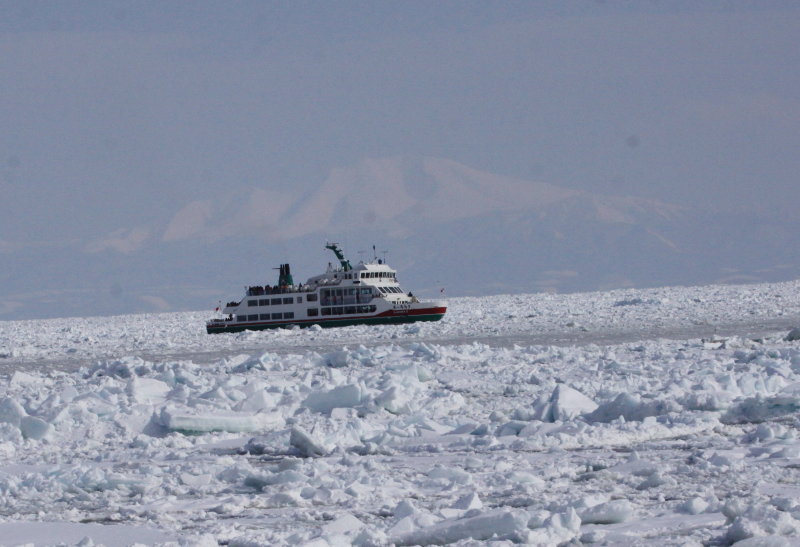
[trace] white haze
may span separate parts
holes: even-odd
[[[800,259],[795,252],[800,103],[798,96],[800,13],[794,1],[731,2],[701,7],[695,2],[517,2],[290,3],[59,2],[0,2],[0,115],[5,129],[0,138],[0,319],[198,309],[216,302],[277,264],[290,261],[312,276],[322,260],[314,252],[326,239],[343,240],[352,256],[374,244],[420,266],[407,273],[421,290],[438,291],[443,283],[453,295],[481,294],[449,271],[464,268],[455,258],[495,256],[513,282],[494,276],[492,292],[568,291],[630,286],[788,280],[800,274]],[[664,210],[684,212],[672,225],[657,225]],[[453,255],[432,266],[433,258],[449,249]],[[457,248],[457,235],[466,233],[473,239]],[[618,206],[635,203],[639,216]],[[547,187],[549,199],[531,199]]]

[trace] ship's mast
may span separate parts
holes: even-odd
[[[352,267],[349,261],[344,256],[343,252],[339,247],[337,243],[329,243],[324,247],[334,252],[342,267],[343,271],[351,271]]]

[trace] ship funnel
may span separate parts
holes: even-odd
[[[285,286],[289,286],[293,285],[293,280],[292,276],[290,272],[290,266],[287,262],[287,264],[281,264],[279,270],[279,276],[278,285],[282,287]]]

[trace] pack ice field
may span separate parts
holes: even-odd
[[[268,330],[206,335],[203,312],[0,322],[0,544],[299,545],[531,544],[664,545],[792,545],[800,532],[800,340],[800,282],[773,284],[632,290],[566,295],[513,295],[447,299],[448,313],[439,323]]]

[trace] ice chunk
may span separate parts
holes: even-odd
[[[164,401],[171,388],[165,383],[159,380],[148,378],[133,377],[128,383],[126,387],[126,392],[133,400],[139,403],[148,404],[159,403]]]
[[[393,514],[398,520],[418,513],[418,510],[415,506],[411,500],[401,500],[397,505],[393,511]]]
[[[260,410],[271,409],[276,408],[281,397],[262,389],[252,394],[235,406],[235,410],[242,411],[256,412]]]
[[[276,416],[264,413],[250,414],[227,412],[211,413],[207,414],[184,412],[170,408],[166,408],[161,411],[158,422],[169,430],[188,433],[200,433],[216,431],[241,432],[248,432],[260,430],[277,421]]]
[[[381,387],[384,391],[375,398],[375,404],[394,414],[407,414],[412,412],[418,407],[421,394],[425,388],[420,379],[420,373],[417,365],[409,365],[395,368],[385,379]]]
[[[326,354],[322,357],[324,361],[327,366],[335,368],[339,368],[347,366],[350,361],[350,352],[342,350],[334,352]]]
[[[611,524],[624,522],[632,517],[634,510],[633,505],[627,500],[614,500],[590,507],[580,512],[579,515],[582,523],[587,524],[591,523],[598,524]]]
[[[38,440],[40,440],[48,437],[52,434],[53,428],[50,424],[39,418],[30,416],[24,416],[20,422],[20,430],[24,438]]]
[[[770,419],[795,413],[800,411],[800,384],[796,383],[788,386],[774,396],[766,397],[759,395],[750,397],[731,407],[728,411],[720,420],[724,423],[759,423]]]
[[[526,539],[526,544],[537,545],[556,545],[563,544],[575,538],[580,529],[581,524],[581,520],[573,508],[568,508],[566,512],[549,516],[545,521],[542,527],[532,530]]]
[[[0,422],[8,423],[18,427],[23,417],[27,416],[27,413],[21,405],[14,399],[6,397],[0,401]]]
[[[705,511],[709,508],[709,503],[705,500],[701,498],[697,497],[693,497],[678,506],[678,511],[684,513],[691,515],[696,515],[701,513]]]
[[[308,432],[297,426],[292,428],[290,436],[290,445],[298,450],[300,454],[306,457],[322,456],[328,453],[328,451],[324,445],[312,437]]]
[[[800,328],[795,327],[785,336],[784,340],[789,342],[796,341],[800,340]]]
[[[732,543],[740,542],[749,538],[754,538],[749,544],[762,545],[754,539],[772,535],[783,536],[791,536],[796,537],[800,530],[800,522],[787,512],[780,511],[768,505],[762,504],[754,504],[742,510],[740,514],[734,518],[726,534],[726,539]]]
[[[302,404],[313,411],[323,413],[329,413],[334,408],[345,408],[358,406],[362,401],[362,390],[358,385],[350,384],[337,387],[328,391],[320,391],[309,394]]]
[[[9,381],[9,385],[17,387],[27,385],[40,385],[43,383],[47,384],[52,383],[47,379],[40,376],[35,376],[18,370],[14,372]]]
[[[593,412],[589,413],[584,417],[591,422],[610,422],[622,416],[626,421],[641,421],[650,416],[658,416],[682,410],[679,404],[674,401],[665,399],[657,399],[645,401],[636,396],[621,392],[614,400],[601,405]]]
[[[4,422],[0,422],[0,443],[7,442],[15,444],[19,444],[22,440],[22,435],[19,427],[9,423]]]
[[[461,519],[446,520],[425,528],[414,531],[389,539],[397,545],[414,545],[445,544],[467,539],[482,540],[493,538],[515,541],[525,541],[527,531],[528,513],[521,510],[495,510],[475,516]]]
[[[483,504],[480,498],[476,492],[471,492],[462,496],[456,500],[452,506],[453,509],[464,509],[462,510],[483,509]]]
[[[582,414],[593,412],[598,406],[595,402],[580,392],[570,387],[563,384],[559,384],[555,388],[549,398],[545,400],[541,399],[534,404],[534,409],[531,418],[535,420],[546,422],[565,421],[570,420]]]
[[[323,533],[330,534],[348,535],[359,531],[364,527],[364,523],[350,513],[346,513],[333,521],[327,524],[322,527]]]
[[[543,487],[545,483],[542,479],[531,473],[526,471],[513,471],[508,477],[509,481],[516,483],[528,484],[534,487],[539,488]]]
[[[432,479],[442,479],[457,484],[469,484],[472,482],[472,478],[471,474],[465,471],[450,467],[446,467],[438,464],[433,467],[433,469],[428,473],[428,477]]]

